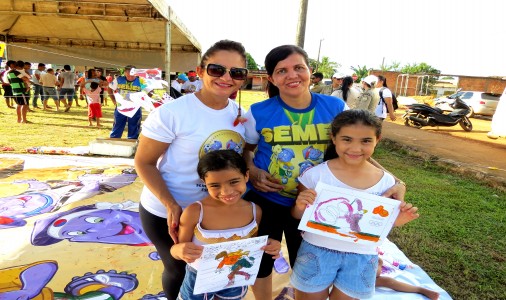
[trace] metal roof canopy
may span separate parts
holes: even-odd
[[[0,5],[0,41],[7,42],[7,54],[9,59],[37,62],[86,66],[122,67],[130,63],[138,68],[153,68],[158,67],[166,70],[183,72],[194,68],[198,65],[201,54],[201,46],[171,9],[167,0],[110,0],[106,2],[98,0],[75,1],[39,0],[1,0]]]

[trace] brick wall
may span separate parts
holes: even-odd
[[[459,77],[458,86],[461,90],[481,91],[500,94],[506,89],[506,80],[504,79],[489,77],[463,76],[454,75]],[[387,83],[390,89],[399,95],[414,96],[417,86],[417,75],[404,76],[404,82],[408,82],[406,90],[402,84],[403,89],[400,91],[402,77],[399,78],[400,72],[385,71],[377,70],[372,70],[368,73],[376,76],[381,75],[387,79]],[[420,85],[421,78],[418,83],[418,89]]]

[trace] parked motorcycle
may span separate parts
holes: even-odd
[[[467,116],[471,111],[470,107],[462,100],[457,96],[455,100],[451,105],[454,111],[446,113],[439,108],[430,106],[425,104],[418,104],[407,105],[408,109],[402,117],[406,126],[411,126],[417,128],[421,128],[427,126],[443,126],[450,127],[456,125],[457,123],[466,131],[472,131],[473,125]]]

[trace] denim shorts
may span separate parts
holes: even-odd
[[[343,252],[320,247],[311,244],[303,240],[298,252],[297,258],[290,279],[293,286],[298,290],[307,293],[313,293],[320,292],[329,288],[332,284],[348,296],[361,299],[366,298],[371,298],[374,294],[375,289],[376,273],[378,265],[378,256]]]
[[[196,270],[191,267],[187,265],[185,277],[178,296],[178,300],[194,300],[215,299],[215,295],[220,299],[232,300],[236,300],[243,299],[246,295],[248,288],[247,286],[230,288],[215,292],[195,295],[193,293],[197,275]]]

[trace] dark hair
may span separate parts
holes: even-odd
[[[71,69],[70,65],[64,65],[64,69],[68,71],[72,70]]]
[[[323,79],[324,76],[323,75],[321,72],[315,72],[317,73],[313,73],[312,75],[317,78],[322,79]]]
[[[197,170],[199,177],[203,180],[208,172],[213,171],[219,171],[229,169],[235,169],[239,171],[245,176],[248,170],[248,169],[245,161],[242,156],[233,150],[216,150],[208,153],[201,157],[198,163]]]
[[[387,87],[388,88],[387,84],[387,80],[384,76],[380,75],[378,77],[378,81],[382,81],[383,83],[383,87]]]
[[[48,69],[47,70],[48,73],[54,71],[54,69],[50,68]]]
[[[87,77],[85,78],[89,78],[88,79],[92,77],[92,73],[96,70],[92,68],[93,69],[88,69],[87,73]]]
[[[275,48],[270,51],[267,55],[264,62],[265,68],[269,76],[272,76],[275,68],[279,62],[285,59],[292,54],[299,54],[303,57],[305,61],[307,66],[309,67],[309,59],[307,53],[301,48],[295,45],[283,45]],[[267,90],[269,97],[273,97],[279,95],[279,89],[275,86],[269,81],[267,84]]]
[[[5,65],[11,67],[9,66],[13,64],[17,64],[16,61],[10,60],[9,60],[5,63],[7,64]]]
[[[99,84],[96,82],[91,82],[90,84],[90,88],[95,89],[99,87]]]
[[[351,86],[353,83],[353,79],[351,76],[347,76],[343,78],[342,84],[342,88],[343,100],[346,101],[347,101],[348,91],[349,91]]]
[[[24,67],[24,62],[20,60],[16,62],[16,66],[22,68]]]
[[[332,122],[330,126],[330,133],[331,137],[335,137],[340,131],[343,127],[357,124],[361,124],[375,129],[375,134],[378,139],[381,135],[382,127],[382,123],[379,118],[369,111],[361,109],[350,109],[342,112],[335,117]],[[335,146],[331,140],[327,146],[324,156],[324,161],[339,157],[337,153],[336,154]]]
[[[241,55],[244,61],[244,62],[246,66],[246,51],[244,47],[241,43],[229,40],[220,40],[213,45],[206,51],[202,57],[200,65],[203,69],[205,67],[207,62],[211,56],[213,56],[216,52],[221,51],[234,51]]]
[[[24,62],[24,65],[30,65],[31,67],[31,63],[29,62]]]
[[[38,67],[45,67],[45,64],[44,63],[40,63],[39,62]]]

